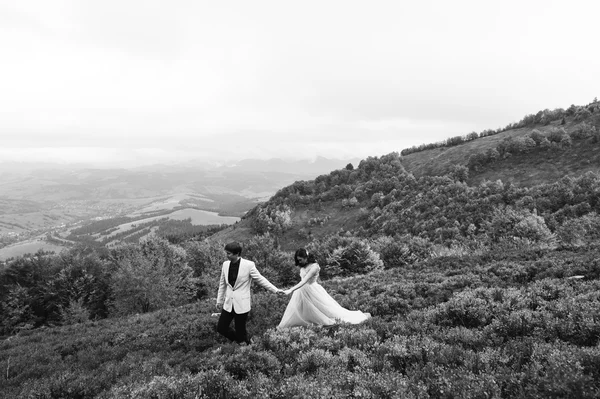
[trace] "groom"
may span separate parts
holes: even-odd
[[[250,345],[250,340],[246,328],[247,317],[251,308],[251,295],[250,288],[253,280],[268,290],[274,293],[283,293],[283,291],[277,288],[259,273],[254,262],[241,258],[242,246],[235,241],[224,246],[228,261],[223,262],[220,278],[216,306],[221,312],[217,326],[218,333],[239,344],[245,343]],[[235,330],[229,327],[233,319],[235,326]]]

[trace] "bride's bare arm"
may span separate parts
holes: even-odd
[[[310,268],[306,274],[299,283],[283,292],[287,295],[289,295],[306,284],[319,270],[319,265],[315,263],[316,264],[310,265]]]

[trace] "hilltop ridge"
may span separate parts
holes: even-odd
[[[445,177],[466,184],[475,192],[479,185],[498,181],[526,191],[536,186],[552,184],[565,177],[578,178],[589,172],[600,172],[600,103],[596,100],[586,106],[571,106],[567,110],[541,111],[534,115],[527,115],[519,122],[500,129],[451,138],[445,141],[403,151],[401,155],[395,152],[379,157],[368,157],[354,167],[351,163],[344,169],[333,170],[330,174],[317,176],[312,180],[298,181],[280,190],[266,202],[258,205],[246,214],[239,223],[215,234],[212,238],[216,240],[245,240],[255,234],[269,232],[276,235],[285,249],[305,244],[314,238],[340,233],[359,234],[376,214],[394,202],[403,202],[404,208],[416,207],[419,201],[414,192],[429,186],[428,179]],[[394,221],[401,210],[397,207],[384,213]],[[412,185],[421,187],[407,193],[405,188]],[[285,226],[275,230],[268,224]],[[406,195],[413,196],[412,202],[406,200]],[[404,192],[404,198],[397,193]]]

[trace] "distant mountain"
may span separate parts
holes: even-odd
[[[238,162],[227,164],[221,167],[222,170],[252,172],[260,172],[277,171],[281,173],[288,173],[313,177],[330,172],[333,170],[344,168],[349,163],[356,165],[360,162],[360,158],[355,158],[347,160],[334,159],[330,159],[322,157],[318,157],[313,160],[286,160],[279,158],[275,158],[266,160],[252,159],[243,159]]]
[[[314,160],[303,160],[291,161],[278,159],[264,160],[245,159],[226,166],[201,161],[180,163],[175,165],[161,164],[131,168],[90,168],[80,164],[63,164],[20,162],[0,162],[0,206],[0,233],[47,230],[53,226],[90,218],[111,216],[134,211],[156,201],[163,201],[167,198],[187,198],[180,206],[192,206],[230,216],[241,216],[259,202],[267,200],[280,189],[299,180],[305,180],[341,167],[354,160],[347,161],[318,158]],[[190,196],[202,199],[190,201]]]
[[[173,192],[188,189],[202,194],[206,191],[213,193],[238,194],[244,197],[253,198],[275,193],[278,189],[299,179],[313,177],[344,166],[351,162],[358,162],[358,159],[346,160],[336,160],[319,157],[315,160],[297,160],[291,161],[279,159],[260,160],[256,159],[244,159],[232,164],[224,165],[217,165],[199,162],[195,163],[188,162],[174,165],[151,165],[127,169],[123,168],[88,168],[78,164],[28,163],[6,162],[0,163],[0,184],[3,188],[0,196],[13,199],[26,198],[33,200],[47,199],[47,194],[54,192],[64,192],[62,199],[76,198],[84,199],[92,195],[94,199],[145,197],[153,195],[166,195]]]

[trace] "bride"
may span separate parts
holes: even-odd
[[[344,308],[332,297],[326,291],[318,282],[320,268],[313,255],[309,255],[307,249],[301,248],[295,252],[295,264],[301,267],[300,272],[301,282],[283,292],[287,295],[292,295],[280,322],[278,328],[298,326],[319,325],[329,326],[339,322],[358,324],[370,318],[371,314],[358,311],[352,311]]]

